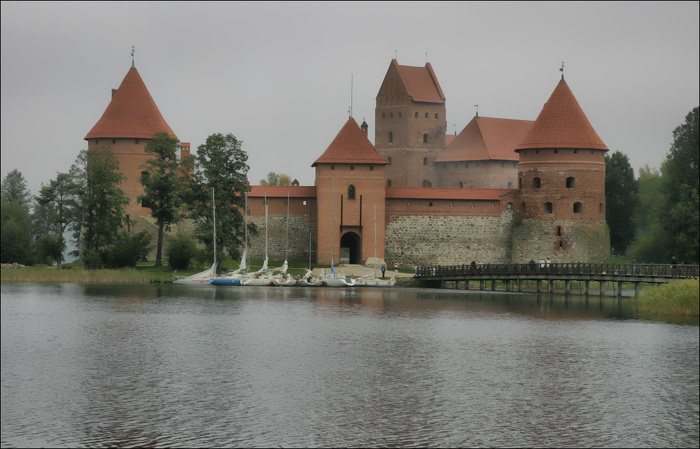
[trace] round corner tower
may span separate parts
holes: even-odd
[[[605,216],[605,153],[608,149],[592,127],[562,76],[560,81],[526,136],[514,151],[519,153],[518,177],[519,187],[517,206],[522,223],[514,232],[512,257],[515,264],[549,257],[554,262],[601,262],[610,256],[610,238]]]
[[[133,218],[140,216],[150,216],[150,211],[137,203],[137,197],[145,192],[140,182],[142,165],[154,155],[145,152],[146,143],[158,132],[166,132],[171,136],[177,138],[163,117],[145,85],[136,68],[132,65],[118,89],[112,89],[111,101],[100,119],[84,138],[88,143],[88,150],[102,148],[110,148],[119,162],[119,170],[126,178],[120,186],[130,201],[125,211]]]

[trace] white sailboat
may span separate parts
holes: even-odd
[[[261,269],[247,276],[241,280],[241,284],[245,286],[275,286],[279,285],[279,281],[286,273],[288,266],[286,259],[283,266],[275,269],[268,269],[268,207],[265,195],[265,258]],[[280,272],[283,274],[275,274],[275,272]]]
[[[209,284],[212,278],[216,277],[217,262],[216,257],[216,225],[215,192],[213,187],[212,190],[212,199],[213,221],[213,234],[214,256],[214,261],[211,267],[204,271],[188,276],[182,277],[178,277],[173,280],[173,284],[184,285],[205,285]]]
[[[209,284],[215,285],[238,286],[243,285],[242,280],[248,276],[247,255],[247,242],[248,238],[247,217],[247,191],[245,194],[245,201],[244,205],[245,209],[245,241],[243,253],[238,269],[230,272],[218,277],[212,277]]]

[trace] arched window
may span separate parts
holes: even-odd
[[[428,159],[429,158],[425,157],[423,159],[423,165],[428,165]]]
[[[566,180],[566,188],[574,188],[575,186],[575,178],[573,177],[568,177]]]
[[[435,113],[435,119],[438,119],[439,115],[438,113]]]
[[[533,184],[535,188],[540,188],[541,186],[541,179],[539,177],[535,177],[533,180]]]
[[[415,112],[415,118],[418,118],[419,114],[418,112]]]
[[[350,200],[354,200],[355,198],[355,187],[354,185],[350,185],[348,188],[348,199]]]
[[[545,202],[545,212],[549,214],[551,214],[553,211],[553,206],[551,202]]]
[[[458,184],[459,188],[463,188],[464,187],[464,183],[461,181],[460,180]]]
[[[391,132],[389,132],[388,137],[388,143],[393,143],[393,133]]]
[[[423,143],[428,143],[428,135],[427,133],[423,135]]]
[[[392,161],[392,157],[390,156],[388,156],[387,159],[390,165],[391,165]]]
[[[392,181],[389,179],[387,179],[386,183],[387,187],[391,187],[392,185]]]
[[[582,213],[582,203],[580,202],[575,202],[573,206],[573,212],[578,214],[581,213]]]

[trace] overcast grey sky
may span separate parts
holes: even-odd
[[[374,100],[393,57],[402,65],[423,66],[428,58],[447,98],[448,132],[460,132],[474,115],[477,103],[480,116],[535,120],[560,78],[559,68],[564,60],[566,81],[595,129],[610,150],[626,153],[636,171],[644,165],[659,168],[672,142],[672,132],[699,103],[699,2],[508,3],[412,2],[271,3],[143,2],[2,2],[1,151],[2,178],[13,169],[21,170],[33,195],[58,172],[67,171],[80,150],[87,147],[84,137],[99,119],[110,101],[111,89],[118,87],[131,65],[131,46],[135,46],[135,64],[159,109],[180,140],[198,147],[214,132],[236,134],[249,156],[249,178],[254,185],[270,171],[288,174],[304,185],[314,185],[314,170],[310,165],[323,153],[347,119],[352,98],[353,115],[359,124],[364,118],[370,126],[370,140],[374,141]]]

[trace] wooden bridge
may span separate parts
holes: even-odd
[[[485,286],[490,282],[490,290],[495,291],[497,281],[505,284],[505,290],[522,292],[523,281],[536,281],[537,293],[554,293],[554,281],[564,281],[564,294],[571,294],[571,282],[576,281],[583,283],[585,296],[590,295],[589,282],[599,282],[599,293],[602,297],[605,283],[613,283],[616,287],[616,296],[622,296],[622,283],[633,283],[636,297],[639,293],[639,287],[641,283],[654,284],[661,284],[680,279],[697,279],[700,274],[700,265],[637,264],[584,263],[531,263],[527,264],[476,264],[456,266],[427,266],[417,267],[415,278],[424,281],[429,287],[469,289],[472,281],[479,281],[479,290],[485,290]]]

